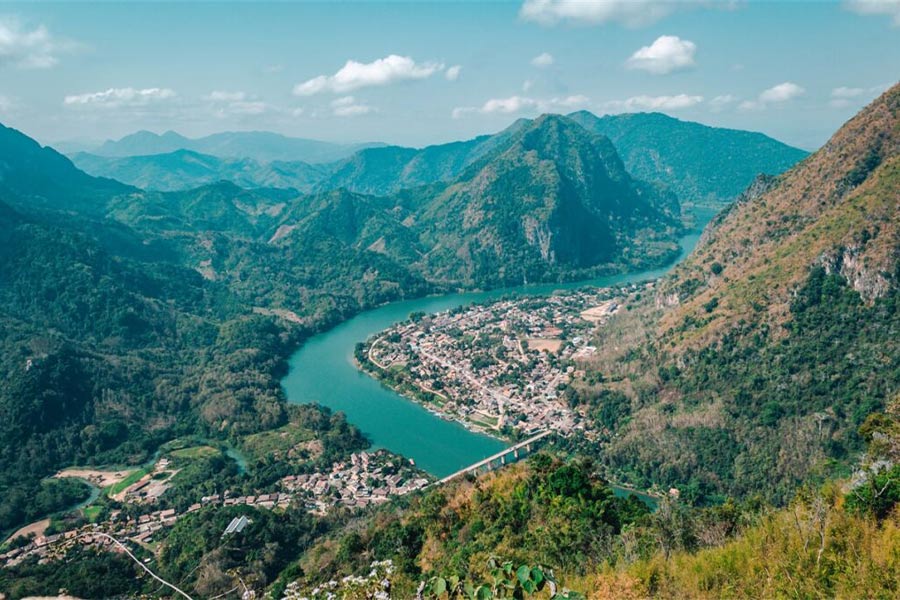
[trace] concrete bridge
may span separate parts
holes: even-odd
[[[464,468],[439,480],[435,485],[440,485],[448,482],[462,475],[469,474],[476,476],[481,473],[486,473],[497,469],[507,464],[513,463],[533,453],[537,446],[543,440],[555,432],[547,430],[537,434],[502,451]]]

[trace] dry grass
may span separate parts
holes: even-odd
[[[767,320],[778,325],[788,318],[791,293],[815,264],[828,260],[840,246],[849,250],[839,267],[866,298],[886,291],[883,272],[892,272],[898,243],[900,164],[900,86],[896,86],[840,129],[823,148],[780,178],[776,186],[760,198],[735,206],[716,227],[706,232],[705,242],[677,269],[660,290],[660,297],[676,293],[679,286],[692,279],[701,283],[698,292],[680,295],[681,305],[667,312],[659,322],[659,334],[669,333],[677,348],[695,348],[707,345],[740,320]],[[862,185],[848,192],[846,180],[862,159],[875,150],[884,160]],[[702,322],[700,326],[683,328],[686,319]],[[724,270],[715,276],[709,268],[717,262]],[[864,246],[859,243],[864,229],[871,236]],[[719,304],[713,311],[705,307],[715,297]]]
[[[539,351],[543,351],[554,354],[562,347],[563,341],[556,338],[530,338],[526,340],[526,342],[529,349],[534,349]]]
[[[900,588],[900,515],[896,512],[883,523],[849,514],[842,509],[840,497],[833,496],[800,503],[763,518],[762,522],[726,544],[692,553],[677,552],[667,560],[661,555],[618,568],[609,567],[589,582],[590,598],[654,598],[710,600],[724,598],[895,598]]]

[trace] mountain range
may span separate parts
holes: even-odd
[[[162,136],[141,132],[114,143],[110,142],[92,153],[78,152],[70,156],[79,167],[94,175],[109,177],[140,187],[163,191],[196,187],[220,178],[246,187],[292,187],[301,191],[325,191],[342,188],[358,193],[385,196],[416,186],[449,182],[461,174],[470,165],[502,146],[530,121],[521,118],[501,132],[452,143],[429,146],[421,149],[394,146],[344,147],[346,155],[328,164],[305,165],[301,162],[327,163],[328,152],[279,151],[278,160],[256,150],[269,138],[264,134],[241,134],[242,138],[231,138],[239,134],[222,134],[192,141],[170,132]],[[683,202],[698,202],[720,206],[737,197],[759,173],[778,175],[808,154],[758,133],[718,128],[678,120],[658,113],[627,114],[599,117],[583,110],[568,117],[589,131],[610,138],[629,173],[636,178],[665,186]]]
[[[140,131],[116,140],[109,140],[89,151],[94,154],[107,157],[143,156],[154,154],[165,154],[181,150],[189,150],[222,158],[248,158],[259,161],[300,161],[312,163],[332,162],[346,157],[363,148],[381,145],[374,143],[341,144],[301,138],[294,138],[275,133],[258,131],[238,132],[222,132],[199,138],[189,138],[172,131],[159,134],[147,131]]]
[[[81,152],[70,155],[71,161],[81,169],[96,176],[113,178],[147,190],[162,191],[175,191],[188,189],[222,181],[228,181],[244,188],[274,188],[293,189],[303,192],[309,191],[328,174],[327,166],[299,161],[261,161],[250,158],[222,158],[189,150],[179,149],[168,153],[135,156],[109,157]]]

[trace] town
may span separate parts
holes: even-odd
[[[590,288],[543,297],[516,298],[447,311],[433,315],[412,315],[410,320],[384,331],[358,350],[357,357],[367,370],[393,388],[422,402],[425,407],[445,418],[457,420],[471,429],[514,437],[525,437],[547,429],[567,435],[584,427],[580,415],[563,401],[559,393],[579,374],[578,363],[597,352],[590,342],[594,330],[622,308],[624,300],[644,287],[632,286],[618,288]]]
[[[270,510],[302,509],[321,516],[340,507],[351,509],[387,502],[391,497],[399,496],[427,487],[433,480],[403,459],[384,450],[353,453],[347,462],[334,463],[330,472],[285,476],[278,484],[281,490],[253,495],[235,495],[228,491],[203,497],[180,513],[174,508],[155,510],[136,516],[127,514],[121,508],[113,509],[105,521],[83,525],[62,532],[49,534],[37,532],[27,537],[14,536],[9,540],[13,547],[0,555],[0,565],[14,566],[31,557],[37,557],[41,564],[61,559],[76,545],[120,551],[107,536],[123,541],[127,540],[148,548],[161,532],[170,528],[182,517],[206,507],[219,506],[246,506]],[[109,498],[121,504],[151,506],[160,500],[168,486],[149,484],[155,481],[151,474],[167,473],[166,481],[174,475],[168,475],[169,460],[164,457],[156,462],[148,474],[118,493],[110,493]],[[71,470],[65,475],[76,472],[93,483],[121,480],[126,473],[78,470]]]

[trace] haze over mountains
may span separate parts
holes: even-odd
[[[72,154],[70,158],[80,169],[97,176],[111,177],[148,190],[165,191],[184,190],[221,181],[227,181],[246,188],[274,187],[309,191],[325,177],[329,170],[326,166],[299,161],[259,161],[252,158],[223,158],[190,150],[180,149],[169,153],[119,157],[114,158],[81,152]]]
[[[300,191],[324,191],[342,188],[358,193],[385,196],[411,187],[452,180],[473,163],[502,145],[529,121],[522,118],[500,133],[420,149],[378,145],[340,146],[261,133],[221,134],[193,141],[171,132],[159,136],[143,131],[116,142],[108,142],[92,153],[75,153],[70,156],[79,167],[92,174],[112,178],[147,189],[167,191],[194,187],[222,179],[247,187],[292,187]],[[584,110],[569,116],[589,131],[611,138],[627,169],[635,177],[668,187],[680,200],[720,205],[735,198],[759,173],[778,174],[808,154],[757,133],[709,127],[672,118],[658,113],[624,114],[599,118]]]
[[[256,131],[246,132],[223,132],[199,138],[188,138],[173,131],[157,134],[147,131],[140,131],[117,140],[108,140],[90,152],[100,156],[113,157],[138,156],[169,153],[178,150],[189,150],[222,158],[250,158],[260,161],[291,160],[314,163],[331,162],[346,157],[363,148],[382,145],[377,143],[341,144],[308,139],[287,137],[277,133]]]

